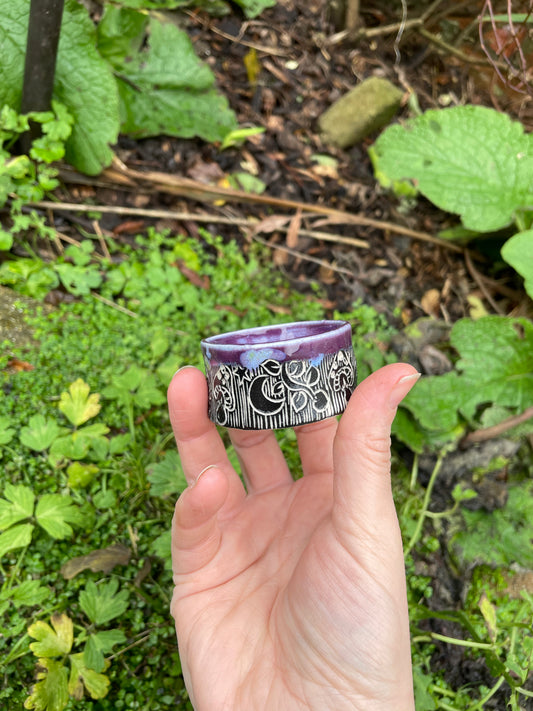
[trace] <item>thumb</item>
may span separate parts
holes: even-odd
[[[344,543],[353,549],[364,541],[380,556],[383,546],[391,553],[390,546],[394,540],[401,547],[396,514],[392,497],[390,475],[390,430],[398,406],[421,375],[412,367],[404,364],[393,364],[380,369],[359,384],[349,402],[346,410],[340,421],[334,443],[334,502],[332,514],[337,532],[345,538]]]

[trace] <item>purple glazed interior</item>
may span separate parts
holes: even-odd
[[[331,321],[324,320],[292,323],[259,327],[221,334],[204,339],[201,344],[204,355],[211,365],[239,363],[251,368],[269,357],[279,361],[292,360],[311,360],[352,346],[350,324],[344,321]]]

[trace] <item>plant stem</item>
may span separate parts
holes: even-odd
[[[427,486],[422,506],[422,510],[418,519],[415,530],[405,550],[404,556],[407,556],[410,552],[420,537],[424,521],[426,517],[433,488],[444,459],[444,454],[441,452],[438,457]]]
[[[46,111],[50,109],[53,90],[57,52],[64,4],[64,0],[31,0],[26,50],[23,87],[21,105],[21,113],[26,113],[34,111]],[[29,152],[31,141],[39,135],[39,126],[32,124],[29,133],[22,138],[22,144],[25,152]]]
[[[477,711],[478,709],[482,709],[485,704],[498,690],[505,680],[505,679],[502,675],[496,683],[488,693],[473,706],[470,709],[470,711]]]
[[[476,649],[493,649],[493,643],[488,643],[477,642],[470,640],[463,640],[455,638],[450,637],[436,633],[431,633],[431,638],[435,640],[441,641],[449,644]]]

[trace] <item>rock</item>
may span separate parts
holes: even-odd
[[[33,331],[27,324],[24,317],[25,311],[24,307],[34,313],[39,305],[46,310],[50,310],[50,307],[42,306],[39,302],[19,294],[10,289],[0,285],[0,348],[3,342],[8,341],[13,347],[21,347],[29,345],[32,341]]]
[[[372,77],[363,81],[333,104],[319,119],[319,126],[323,140],[342,148],[346,148],[356,144],[389,123],[399,108],[403,92],[397,87],[386,79],[377,77]]]

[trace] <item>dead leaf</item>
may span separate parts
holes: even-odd
[[[206,275],[201,275],[196,272],[185,265],[182,260],[178,260],[175,264],[181,273],[194,285],[205,290],[209,290],[210,286],[210,278]]]
[[[131,554],[130,548],[122,544],[114,544],[103,549],[97,549],[86,555],[73,558],[66,562],[61,568],[61,573],[66,580],[71,579],[84,570],[89,569],[93,572],[103,572],[107,574],[117,565],[128,565]]]
[[[286,237],[286,243],[289,248],[293,249],[297,248],[299,239],[299,233],[301,225],[301,221],[302,213],[301,209],[298,209],[293,217],[290,222]]]
[[[421,297],[421,306],[425,313],[431,316],[438,317],[440,312],[440,293],[438,289],[434,288],[429,290]]]
[[[140,587],[144,579],[150,574],[152,567],[150,558],[146,558],[141,569],[137,573],[134,580],[134,584],[136,587]]]
[[[114,228],[113,229],[113,235],[128,234],[136,234],[143,230],[145,226],[145,220],[129,220],[121,223]]]
[[[7,369],[17,372],[26,371],[30,371],[34,370],[34,366],[27,362],[20,360],[17,358],[11,358],[7,363]]]
[[[246,70],[248,81],[253,88],[257,83],[258,78],[261,72],[262,67],[255,48],[251,48],[244,57],[243,60]]]
[[[255,225],[251,236],[261,233],[265,234],[274,232],[284,228],[291,218],[289,216],[279,215],[272,215],[266,218],[265,218]]]

